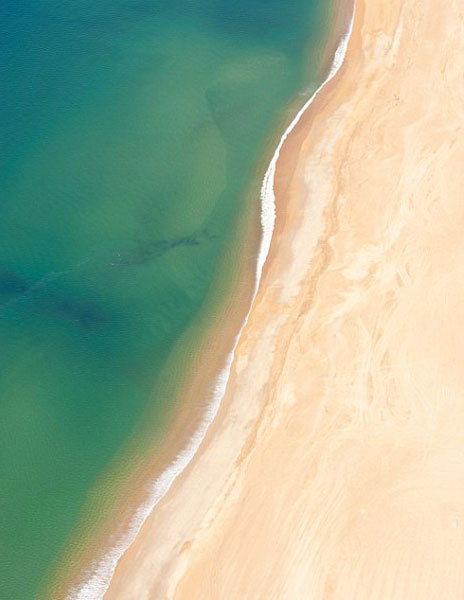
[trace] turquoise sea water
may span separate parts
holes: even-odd
[[[0,600],[32,600],[77,522],[87,491],[125,443],[149,402],[162,423],[167,399],[156,394],[157,378],[174,343],[196,315],[214,281],[214,274],[236,227],[238,215],[247,209],[244,191],[285,107],[316,73],[315,57],[327,24],[329,6],[326,0],[0,0],[0,193]]]

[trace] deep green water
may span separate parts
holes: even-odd
[[[329,0],[0,0],[0,159],[0,600],[32,600],[76,523],[87,492],[130,435],[149,402],[162,425],[167,399],[156,393],[157,378],[172,347],[201,307],[220,260],[234,235],[238,215],[248,209],[244,194],[285,107],[315,74],[316,56],[327,22]]]

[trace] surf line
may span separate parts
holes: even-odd
[[[128,529],[119,541],[102,555],[101,559],[94,561],[88,570],[84,581],[69,592],[66,600],[101,600],[108,588],[120,559],[136,538],[142,526],[155,507],[168,491],[175,480],[191,461],[198,450],[210,426],[217,414],[225,392],[236,350],[241,334],[247,323],[260,285],[263,269],[270,249],[276,218],[276,209],[274,185],[276,166],[284,143],[303,115],[321,91],[336,76],[344,61],[349,41],[352,33],[356,10],[355,2],[347,31],[340,40],[328,76],[301,108],[284,132],[274,153],[263,179],[260,193],[262,237],[257,259],[255,285],[249,309],[238,333],[235,338],[231,352],[227,356],[225,365],[219,374],[213,387],[212,400],[197,430],[184,449],[180,451],[172,462],[150,486],[148,498],[135,512]]]

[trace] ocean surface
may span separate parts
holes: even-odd
[[[159,379],[177,340],[197,316],[214,283],[223,258],[238,235],[238,217],[252,208],[247,190],[269,150],[290,105],[301,92],[302,102],[318,85],[317,65],[333,2],[323,0],[0,0],[0,599],[29,600],[37,598],[53,566],[64,556],[90,490],[130,437],[148,406],[154,416],[153,439],[162,433],[172,401]]]

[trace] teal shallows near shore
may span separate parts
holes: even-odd
[[[283,109],[316,73],[316,60],[308,66],[323,38],[330,6],[325,0],[0,0],[0,140],[1,146],[0,251],[0,600],[32,600],[76,523],[88,491],[127,440],[148,405],[165,412],[167,401],[156,394],[157,378],[172,347],[199,310],[241,212],[247,209],[244,192]]]

